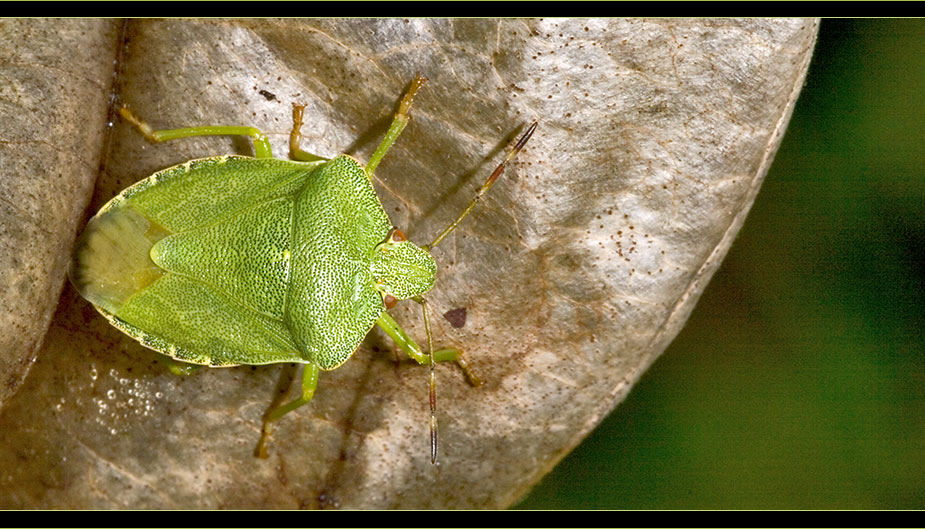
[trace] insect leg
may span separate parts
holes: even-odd
[[[327,159],[302,150],[300,147],[302,137],[301,132],[301,128],[303,121],[304,105],[297,104],[293,103],[293,127],[290,134],[290,157],[296,160],[303,161],[319,161]]]
[[[388,150],[392,146],[407,124],[409,120],[408,111],[412,103],[414,95],[427,79],[420,75],[417,75],[411,84],[407,92],[402,99],[398,111],[393,118],[393,120],[385,136],[371,157],[366,166],[367,175],[372,179],[374,171]]]
[[[436,382],[435,363],[442,361],[456,361],[464,371],[469,382],[474,385],[480,385],[481,381],[471,373],[460,351],[456,349],[446,348],[434,351],[427,308],[427,302],[423,297],[419,296],[411,298],[421,304],[424,315],[425,327],[428,340],[428,353],[424,353],[421,349],[394,320],[387,312],[383,312],[377,323],[410,357],[422,365],[431,365],[430,376],[429,397],[431,416],[431,457],[432,463],[436,463],[437,445],[436,393]]]
[[[302,384],[302,395],[298,398],[288,403],[269,410],[264,415],[262,433],[257,449],[257,456],[261,458],[267,458],[267,442],[272,431],[271,423],[279,419],[289,412],[309,402],[312,398],[316,388],[320,369],[316,364],[305,364],[304,368]]]
[[[160,361],[165,364],[167,368],[172,374],[184,376],[190,375],[204,366],[196,364],[192,364],[185,362],[177,361],[172,358],[159,353],[156,358]]]
[[[156,143],[180,138],[215,135],[239,135],[248,136],[253,139],[256,158],[271,158],[272,154],[269,141],[265,134],[257,128],[242,126],[204,126],[165,130],[154,130],[145,122],[133,114],[125,105],[118,109],[122,117],[134,125],[149,141]]]
[[[431,356],[423,351],[419,345],[401,328],[387,312],[383,312],[376,323],[406,354],[421,365],[429,365]],[[444,362],[456,362],[463,371],[469,383],[474,386],[482,385],[482,381],[474,373],[460,350],[453,348],[443,348],[433,351],[433,361],[437,363]]]

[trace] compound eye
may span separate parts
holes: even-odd
[[[383,301],[387,309],[391,309],[396,306],[398,301],[395,297],[390,294],[385,294],[383,297]]]

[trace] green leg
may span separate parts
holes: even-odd
[[[374,171],[388,150],[392,146],[407,124],[409,120],[408,111],[412,103],[414,95],[427,79],[420,75],[417,75],[411,84],[410,88],[403,98],[390,126],[384,138],[373,154],[366,166],[367,175],[372,179]]]
[[[134,125],[150,141],[156,143],[181,138],[215,135],[240,135],[252,137],[254,144],[256,158],[271,158],[272,154],[269,140],[263,132],[253,127],[237,126],[205,126],[155,131],[146,123],[132,113],[127,107],[123,105],[120,109],[121,116]]]
[[[406,354],[421,365],[431,365],[431,355],[424,352],[421,348],[394,320],[387,312],[383,312],[376,323]],[[446,362],[456,362],[463,371],[469,383],[475,386],[481,385],[482,381],[471,371],[468,363],[460,350],[453,348],[443,348],[432,352],[433,359],[435,363]]]
[[[156,358],[160,362],[166,365],[167,368],[172,374],[182,376],[188,376],[204,366],[197,364],[191,364],[186,362],[178,361],[162,354],[157,354]]]
[[[404,351],[413,359],[423,365],[431,365],[430,375],[429,396],[431,416],[430,432],[431,442],[431,456],[432,464],[436,462],[438,442],[436,412],[436,375],[434,367],[436,362],[447,361],[454,361],[463,369],[469,382],[474,385],[478,385],[482,382],[472,374],[467,363],[464,359],[461,351],[451,348],[446,348],[434,351],[426,300],[419,296],[413,299],[421,304],[424,315],[425,327],[428,339],[428,354],[424,353],[421,349],[391,317],[388,312],[384,312],[376,322],[395,342]]]
[[[301,128],[303,121],[304,105],[294,104],[293,105],[293,127],[290,134],[290,157],[296,160],[309,162],[326,160],[325,158],[303,151],[300,147],[302,137],[301,134]]]
[[[300,397],[290,402],[275,408],[268,410],[264,415],[262,432],[260,440],[256,451],[256,455],[261,458],[267,458],[267,443],[272,432],[271,423],[279,419],[289,412],[294,410],[311,401],[316,388],[320,369],[316,364],[305,364],[303,373],[302,388],[302,393]]]

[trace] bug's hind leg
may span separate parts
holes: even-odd
[[[252,137],[254,144],[256,158],[273,158],[269,140],[265,134],[257,128],[242,126],[203,126],[164,130],[153,130],[153,128],[130,111],[124,104],[119,110],[121,116],[132,124],[150,141],[154,143],[189,137],[216,135],[239,135]]]
[[[316,388],[320,369],[318,365],[312,364],[305,364],[303,373],[302,388],[302,393],[300,397],[290,402],[269,410],[264,414],[262,432],[255,454],[258,458],[268,458],[267,448],[267,444],[272,431],[271,423],[281,418],[286,414],[311,401]]]
[[[163,363],[172,374],[182,376],[187,376],[192,374],[205,366],[197,364],[193,364],[176,360],[162,354],[158,354],[157,358],[159,362]]]

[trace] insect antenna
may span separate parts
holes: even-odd
[[[538,123],[534,121],[524,134],[519,139],[512,150],[508,153],[503,161],[498,165],[478,191],[470,203],[456,219],[453,223],[452,223],[437,236],[432,243],[424,247],[425,250],[429,250],[438,244],[451,232],[457,227],[464,218],[468,215],[478,202],[503,172],[506,166],[522,149],[535,131]]]
[[[431,456],[432,464],[436,464],[438,437],[436,413],[436,376],[433,339],[428,315],[427,302],[425,298],[420,297],[415,300],[420,303],[422,308],[428,344],[428,353],[430,364],[429,405],[430,403],[431,421],[430,427],[431,433]]]

